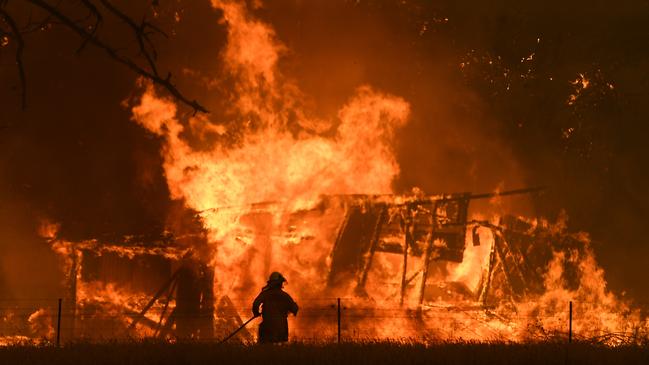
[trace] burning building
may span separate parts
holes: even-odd
[[[105,238],[70,243],[61,237],[51,242],[65,261],[68,274],[68,335],[77,338],[97,338],[133,336],[206,339],[221,337],[241,325],[250,312],[249,304],[266,272],[278,267],[288,273],[290,288],[304,308],[294,322],[296,338],[321,340],[333,336],[335,329],[333,298],[344,298],[344,335],[356,338],[383,337],[505,339],[542,339],[565,336],[568,303],[574,300],[580,313],[575,328],[583,338],[614,334],[614,341],[628,340],[632,329],[641,330],[643,325],[640,317],[628,308],[621,312],[623,304],[606,292],[585,236],[566,233],[565,227],[506,215],[498,221],[469,219],[469,203],[475,199],[537,192],[541,189],[523,189],[490,194],[396,195],[322,195],[315,206],[282,213],[282,222],[273,222],[278,203],[268,202],[241,207],[225,207],[221,210],[244,209],[238,228],[233,233],[233,239],[244,248],[243,259],[249,264],[238,266],[238,272],[228,272],[216,261],[204,234],[178,236]],[[251,332],[244,332],[242,339],[253,340]],[[323,250],[322,242],[330,245]]]
[[[569,302],[575,302],[575,332],[581,336],[615,342],[646,334],[647,324],[637,311],[607,291],[601,268],[597,265],[586,234],[568,232],[562,221],[551,224],[542,219],[470,210],[473,199],[498,198],[516,193],[536,193],[535,189],[482,194],[460,193],[428,195],[415,188],[411,194],[398,194],[393,183],[402,170],[395,155],[396,133],[409,122],[411,107],[407,100],[366,84],[358,86],[339,109],[323,118],[309,107],[309,100],[295,81],[281,72],[277,62],[288,51],[270,26],[253,15],[245,2],[213,0],[212,5],[221,12],[227,40],[219,61],[225,80],[227,108],[221,121],[202,114],[186,114],[148,82],[139,80],[137,96],[128,102],[134,126],[159,143],[162,166],[171,199],[181,203],[193,222],[171,219],[167,228],[145,235],[116,235],[82,238],[48,234],[66,272],[63,339],[143,337],[208,339],[221,338],[250,316],[250,304],[271,271],[281,271],[289,280],[288,288],[302,308],[292,324],[292,335],[299,339],[333,339],[336,329],[336,299],[342,298],[342,335],[351,338],[388,338],[504,340],[546,339],[566,336]],[[249,341],[255,337],[253,329],[240,335]]]

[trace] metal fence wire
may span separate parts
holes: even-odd
[[[587,307],[588,302],[567,302],[563,311],[540,307],[533,311],[524,312],[513,309],[507,310],[476,306],[457,306],[433,305],[414,308],[359,304],[356,298],[314,298],[299,300],[300,309],[296,318],[289,314],[290,339],[296,341],[315,341],[334,342],[376,339],[420,341],[446,340],[501,341],[593,341],[611,344],[649,342],[649,326],[646,319],[626,318],[621,313],[584,313],[577,310],[582,306]],[[81,340],[140,339],[158,338],[173,339],[183,338],[218,341],[234,331],[252,316],[250,303],[235,300],[226,308],[219,308],[210,313],[175,313],[175,322],[164,329],[172,309],[159,306],[151,307],[133,329],[131,325],[140,314],[141,308],[127,308],[108,303],[74,304],[56,298],[0,299],[0,345],[10,343],[11,339],[45,342],[55,344]],[[257,327],[262,319],[255,319],[234,337],[231,341],[255,342]],[[179,334],[181,324],[202,330]],[[212,328],[205,330],[205,324]]]

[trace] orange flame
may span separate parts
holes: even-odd
[[[184,199],[188,207],[200,212],[216,254],[211,260],[216,269],[215,293],[245,300],[252,298],[269,270],[284,270],[291,281],[291,289],[304,299],[323,293],[333,235],[344,213],[341,207],[329,206],[325,213],[305,213],[299,225],[291,225],[290,213],[315,206],[321,194],[380,194],[392,192],[391,183],[400,171],[392,150],[395,130],[408,122],[409,104],[401,98],[377,91],[370,86],[361,86],[331,121],[309,118],[310,112],[302,106],[300,90],[278,71],[277,63],[286,50],[270,26],[252,17],[242,2],[213,0],[213,6],[223,11],[223,24],[227,27],[228,41],[222,56],[223,67],[235,81],[232,93],[232,110],[244,135],[240,142],[232,147],[216,144],[209,149],[194,150],[181,136],[187,125],[197,134],[211,128],[225,134],[222,124],[215,125],[195,117],[184,125],[178,117],[174,103],[157,95],[151,85],[147,85],[138,105],[133,108],[133,119],[149,131],[164,138],[164,167],[172,197]],[[513,313],[511,307],[498,308],[491,313],[459,312],[434,319],[450,304],[439,300],[417,321],[404,321],[402,317],[382,316],[368,334],[374,336],[412,335],[435,322],[438,337],[445,337],[440,324],[445,323],[455,337],[483,339],[494,338],[522,339],[529,330],[529,318],[539,319],[541,328],[564,329],[566,303],[571,300],[579,301],[576,329],[588,334],[623,330],[626,317],[619,314],[627,308],[607,291],[601,268],[597,266],[591,250],[587,247],[579,257],[582,278],[576,290],[568,291],[561,282],[564,257],[563,251],[556,253],[547,270],[544,294],[523,303]],[[441,274],[447,282],[463,283],[468,290],[474,290],[483,276],[494,240],[487,232],[479,232],[483,245],[476,247],[468,246],[461,264],[449,263]],[[400,257],[384,255],[376,258],[367,285],[377,293],[385,293],[384,299],[372,305],[374,309],[394,305],[394,295],[389,295],[399,283],[394,274],[400,270]],[[291,130],[291,118],[296,118],[299,131]],[[253,203],[266,202],[262,209],[254,210]],[[350,299],[355,305],[365,305],[363,300]],[[417,305],[408,298],[405,305]],[[291,238],[281,234],[291,231]]]
[[[390,194],[399,168],[392,148],[397,130],[408,122],[410,106],[406,100],[364,85],[339,109],[336,118],[317,118],[303,105],[305,97],[294,82],[280,73],[277,64],[286,50],[270,26],[253,17],[242,1],[212,0],[213,6],[223,11],[223,25],[227,28],[228,42],[222,54],[222,67],[233,80],[230,115],[235,119],[216,123],[202,115],[183,120],[172,101],[156,94],[153,85],[143,83],[144,93],[132,110],[134,121],[163,140],[164,171],[172,198],[183,199],[187,207],[199,213],[215,254],[207,259],[215,268],[214,290],[217,296],[227,296],[240,305],[239,314],[247,317],[248,305],[270,271],[280,270],[289,278],[290,290],[299,302],[305,303],[311,326],[296,322],[296,334],[307,333],[306,327],[315,328],[320,336],[332,329],[332,300],[326,298],[325,279],[331,264],[329,254],[345,212],[344,204],[333,199],[320,209],[310,209],[321,203],[320,195],[355,194]],[[597,265],[586,236],[578,236],[583,248],[572,252],[567,248],[557,249],[544,271],[542,294],[529,295],[516,303],[504,299],[488,310],[471,297],[485,278],[495,242],[495,233],[481,228],[477,233],[482,244],[474,247],[469,239],[462,263],[439,264],[430,275],[444,283],[432,295],[436,297],[420,306],[410,285],[402,308],[395,294],[401,284],[401,258],[396,255],[378,255],[366,280],[371,299],[354,297],[351,290],[336,292],[335,296],[345,296],[349,316],[370,316],[372,323],[353,320],[356,337],[415,337],[424,332],[438,339],[523,340],[534,334],[549,337],[554,333],[564,334],[567,326],[567,302],[575,300],[575,331],[588,338],[608,333],[627,333],[631,322],[647,334],[647,324],[639,314],[607,291],[602,269]],[[79,290],[80,301],[107,302],[126,308],[138,308],[129,296],[113,287],[82,284]],[[221,136],[241,133],[242,137],[234,143],[195,147],[183,137],[187,131],[195,135],[215,134]],[[570,260],[581,274],[578,284],[567,290],[564,280],[565,263]],[[506,298],[505,286],[494,283],[495,297]],[[562,222],[545,228],[556,233],[566,229]],[[410,268],[405,277],[412,278],[422,274]],[[412,258],[412,268],[421,267],[421,258]],[[68,249],[59,244],[56,249],[69,256]],[[228,130],[226,126],[238,126],[236,131]]]
[[[133,112],[134,120],[153,133],[164,137],[164,166],[169,188],[174,198],[183,198],[188,207],[200,212],[211,241],[217,248],[213,262],[221,279],[216,281],[216,292],[222,294],[241,289],[250,295],[255,289],[249,289],[251,277],[264,277],[271,268],[284,269],[316,282],[321,281],[321,273],[313,263],[326,261],[328,240],[318,239],[301,245],[299,236],[289,241],[278,232],[286,232],[287,213],[315,206],[321,194],[390,193],[392,180],[400,173],[391,147],[395,130],[407,122],[410,107],[404,99],[374,90],[371,86],[361,86],[350,100],[340,108],[336,119],[326,121],[306,118],[309,113],[300,106],[298,89],[278,72],[277,63],[285,47],[276,39],[272,28],[248,15],[245,5],[230,1],[213,1],[213,5],[223,10],[228,33],[228,42],[223,53],[224,68],[235,80],[233,107],[242,129],[247,131],[240,143],[233,147],[214,145],[208,150],[194,150],[180,135],[186,129],[176,115],[176,106],[169,100],[157,96],[150,84]],[[298,232],[301,237],[328,237],[337,223],[329,218],[329,223],[302,228],[310,232]],[[258,202],[273,202],[272,216],[244,218],[250,211],[249,205]],[[255,268],[250,267],[255,258],[253,244],[267,247],[263,262]],[[194,133],[201,133],[212,125],[193,118],[187,123]],[[251,227],[259,234],[252,241],[240,235],[242,231]],[[302,266],[285,262],[286,254],[301,258]],[[294,115],[301,130],[297,134],[290,127]],[[294,246],[291,250],[282,249],[288,245]]]

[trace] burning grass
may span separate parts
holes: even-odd
[[[557,343],[532,343],[522,344],[500,343],[478,343],[464,342],[425,344],[403,341],[383,342],[365,341],[339,344],[293,343],[282,345],[255,345],[200,343],[177,343],[173,344],[156,342],[104,343],[97,344],[77,343],[59,349],[52,347],[14,346],[0,348],[0,363],[5,364],[120,364],[238,364],[373,364],[479,364],[649,364],[649,346],[629,346],[609,347],[588,343],[576,343],[569,345]]]

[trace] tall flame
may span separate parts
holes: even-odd
[[[223,12],[222,24],[227,28],[228,39],[222,54],[222,67],[232,84],[227,114],[234,119],[215,123],[200,115],[183,120],[172,101],[157,94],[152,85],[144,83],[144,93],[132,110],[134,121],[162,138],[165,175],[173,198],[183,199],[187,207],[199,212],[215,252],[210,261],[216,270],[215,293],[243,301],[250,300],[271,270],[282,270],[295,286],[290,289],[301,298],[312,297],[323,292],[333,237],[344,213],[343,208],[334,204],[323,208],[327,211],[310,210],[323,194],[392,194],[391,184],[400,171],[393,150],[395,132],[409,121],[409,103],[403,99],[364,85],[339,109],[336,118],[315,118],[303,101],[305,97],[296,84],[279,72],[278,63],[286,50],[269,25],[253,17],[242,1],[213,0],[212,5]],[[581,237],[584,249],[566,257],[565,250],[556,252],[545,269],[544,293],[513,308],[504,305],[490,312],[450,311],[443,299],[414,321],[399,316],[379,315],[381,302],[366,311],[378,314],[370,334],[375,336],[400,334],[406,336],[432,324],[439,336],[484,339],[522,339],[535,327],[560,329],[566,327],[566,303],[575,300],[582,317],[577,319],[576,329],[592,334],[625,330],[630,317],[628,308],[606,290],[606,283],[585,238]],[[495,238],[481,231],[481,247],[467,247],[462,264],[450,264],[436,275],[443,275],[447,282],[458,282],[473,291],[483,278]],[[370,287],[386,294],[385,302],[394,303],[389,282],[401,265],[399,257],[377,257],[368,281]],[[581,276],[576,289],[566,289],[563,282],[565,261],[576,260]],[[195,146],[186,139],[187,134],[196,135],[240,136],[223,143]],[[301,211],[299,229],[289,214]],[[642,319],[633,311],[633,319],[637,324]],[[408,271],[407,276],[415,277],[419,273]]]
[[[253,221],[253,225],[271,225],[263,229],[278,232],[277,226],[283,223],[281,213],[311,207],[321,194],[391,193],[391,183],[400,171],[392,150],[395,130],[408,121],[409,105],[404,99],[378,91],[369,86],[360,86],[353,97],[338,111],[337,118],[319,120],[305,117],[310,113],[301,106],[298,97],[301,93],[294,84],[279,73],[277,63],[285,47],[276,39],[273,30],[267,25],[251,17],[243,4],[231,1],[214,1],[213,5],[223,11],[223,21],[228,31],[228,42],[222,55],[224,68],[234,80],[235,86],[232,91],[232,109],[239,129],[244,131],[242,139],[232,147],[216,143],[209,148],[194,149],[182,136],[186,130],[200,134],[214,129],[215,125],[199,117],[192,117],[185,126],[178,117],[175,103],[156,94],[152,86],[148,85],[138,105],[133,108],[133,119],[151,132],[164,138],[164,168],[172,197],[184,199],[188,207],[203,213],[203,221],[212,242],[217,248],[214,262],[218,272],[226,274],[231,283],[217,281],[218,291],[223,292],[243,285],[248,274],[253,247],[237,237],[243,215],[248,214],[250,203],[273,202],[277,213],[267,223]],[[266,260],[265,269],[255,273],[263,278],[270,266],[282,266],[282,260]],[[310,272],[312,262],[308,261],[301,269],[290,271]],[[312,243],[303,250],[313,251],[318,243]]]

